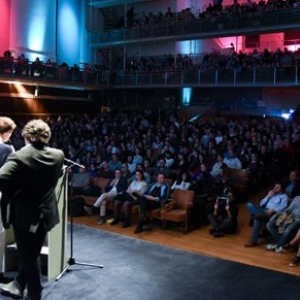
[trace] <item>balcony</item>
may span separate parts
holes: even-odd
[[[228,36],[232,36],[276,32],[295,29],[299,29],[300,12],[300,8],[290,8],[292,9],[277,10],[258,13],[249,13],[245,14],[213,17],[207,19],[197,18],[187,21],[175,22],[172,24],[166,24],[138,27],[120,29],[103,31],[89,30],[91,46],[95,48],[106,48],[113,45],[123,45],[151,41],[164,41],[169,40],[180,41],[185,40],[210,38]]]
[[[32,71],[32,65],[30,64],[20,67],[13,60],[0,69],[0,83],[9,83],[18,82],[30,86],[43,86],[48,87],[63,88],[67,87],[73,89],[91,90],[126,88],[156,88],[201,87],[268,87],[275,86],[279,87],[296,86],[300,86],[300,70],[298,65],[287,67],[262,67],[222,69],[196,69],[177,71],[132,72],[128,73],[90,69],[77,69],[66,67],[57,66],[47,67],[44,65],[40,69]]]
[[[172,72],[146,72],[124,73],[124,74],[115,72],[110,74],[109,79],[107,83],[109,87],[120,88],[147,88],[151,87],[155,88],[162,87],[181,87],[185,86],[192,87],[264,87],[276,86],[279,87],[293,86],[297,86],[300,84],[299,79],[299,68],[297,67],[271,67],[226,69],[222,70],[218,69],[214,70],[195,70]]]

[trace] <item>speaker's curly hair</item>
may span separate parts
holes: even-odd
[[[36,119],[32,120],[27,123],[22,131],[22,136],[32,143],[39,143],[48,144],[49,141],[51,137],[51,132],[50,128],[47,123],[40,119]]]

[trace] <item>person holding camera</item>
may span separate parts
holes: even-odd
[[[221,196],[216,198],[216,200],[212,212],[208,214],[208,219],[212,227],[209,232],[215,237],[222,237],[226,234],[232,234],[237,231],[238,223],[238,214],[239,210],[232,188],[225,188]]]

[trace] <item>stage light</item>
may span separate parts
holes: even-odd
[[[33,6],[32,7],[32,16],[35,16],[30,19],[30,21],[28,33],[28,46],[30,50],[35,52],[36,53],[32,53],[32,56],[43,51],[44,51],[44,46],[46,36],[46,32],[47,22],[49,22],[48,18],[47,17],[47,6],[42,2],[38,2]],[[30,57],[31,60],[34,57]]]
[[[60,61],[64,61],[68,63],[72,63],[78,61],[79,61],[79,51],[80,39],[81,33],[80,35],[79,21],[77,15],[78,6],[66,2],[62,2],[59,12],[58,19],[58,25],[59,23],[58,32],[58,43],[59,57]]]
[[[36,99],[39,95],[39,88],[37,85],[34,92],[34,96]]]

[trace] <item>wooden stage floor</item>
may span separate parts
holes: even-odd
[[[249,218],[249,213],[246,211],[245,204],[240,204],[239,223],[239,230],[237,234],[233,235],[227,235],[221,238],[215,238],[209,234],[209,226],[202,227],[189,233],[184,235],[178,229],[162,229],[158,226],[154,226],[153,231],[145,231],[137,235],[133,233],[135,227],[135,223],[130,227],[125,229],[119,224],[113,226],[107,223],[99,226],[97,223],[100,216],[96,215],[80,217],[74,217],[74,223],[85,225],[123,235],[125,235],[175,248],[193,252],[232,261],[294,275],[300,276],[300,267],[289,267],[290,262],[295,253],[276,253],[265,250],[265,243],[252,248],[245,248],[244,245],[249,239],[252,228],[248,226]],[[266,192],[255,196],[252,200],[256,202],[264,196]]]

